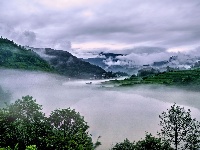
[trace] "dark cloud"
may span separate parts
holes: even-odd
[[[140,46],[147,45],[155,47],[159,47],[172,48],[182,46],[198,45],[198,41],[200,40],[200,2],[197,0],[190,1],[186,0],[179,0],[175,1],[171,0],[162,0],[164,1],[154,0],[150,1],[146,0],[129,0],[123,1],[117,0],[101,1],[95,0],[96,4],[92,0],[71,1],[59,0],[55,6],[53,5],[53,1],[43,1],[35,0],[27,2],[26,0],[15,1],[13,0],[2,1],[0,7],[1,11],[0,18],[2,24],[15,32],[19,32],[26,37],[24,33],[26,31],[34,33],[29,38],[37,35],[35,42],[37,46],[52,45],[52,41],[57,41],[57,44],[69,41],[73,43],[98,42],[116,44],[131,45]],[[11,31],[5,31],[9,29],[3,29],[4,31],[4,36],[10,37]],[[26,44],[27,40],[22,40]]]
[[[18,42],[19,40],[21,44],[22,43],[26,45],[31,45],[35,43],[36,41],[36,34],[34,32],[30,31],[25,31],[21,33],[18,39]]]

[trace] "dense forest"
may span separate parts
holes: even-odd
[[[0,149],[3,150],[45,150],[93,150],[100,146],[101,147],[100,136],[95,143],[92,140],[92,135],[89,134],[89,126],[81,115],[73,109],[68,108],[64,109],[57,109],[51,112],[50,116],[46,116],[42,111],[42,106],[36,103],[32,96],[25,96],[8,105],[0,110]],[[186,149],[195,150],[200,148],[200,123],[196,119],[191,117],[191,111],[174,104],[165,112],[159,115],[160,121],[161,131],[158,132],[157,136],[154,136],[150,133],[146,132],[145,138],[135,142],[136,141],[131,142],[127,139],[112,146],[110,150],[171,150]]]
[[[55,72],[55,70],[44,60],[37,54],[31,50],[30,49],[28,50],[23,47],[24,46],[18,45],[12,41],[5,39],[1,37],[0,40],[0,67],[7,68],[18,69],[31,70],[44,71],[51,72]]]

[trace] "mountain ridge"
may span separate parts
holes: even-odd
[[[72,54],[66,51],[59,50],[55,50],[50,48],[42,48],[44,49],[39,48],[23,47],[25,46],[18,45],[12,41],[6,38],[1,37],[0,40],[0,67],[2,68],[19,69],[37,71],[42,71],[60,74],[71,78],[95,79],[108,78],[115,75],[106,72],[105,70],[98,66],[90,64],[89,62],[85,62],[72,55]]]

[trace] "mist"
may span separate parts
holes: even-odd
[[[101,150],[110,149],[116,142],[120,142],[127,138],[131,141],[138,140],[145,137],[145,131],[152,133],[154,136],[159,130],[159,114],[167,109],[175,102],[179,105],[183,106],[186,108],[190,108],[192,112],[192,116],[200,120],[199,112],[200,106],[200,100],[199,102],[200,92],[182,90],[175,87],[171,88],[163,86],[144,86],[120,88],[118,87],[102,87],[100,83],[103,81],[90,81],[94,83],[90,85],[85,84],[90,80],[71,80],[68,78],[52,74],[38,72],[34,72],[11,70],[0,70],[0,86],[3,92],[9,93],[11,102],[21,98],[22,96],[31,95],[39,104],[43,105],[43,111],[48,115],[53,110],[57,108],[73,108],[83,116],[90,126],[89,131],[92,135],[94,142],[98,136],[101,136],[100,140],[103,144],[97,149]],[[2,96],[1,96],[0,100],[2,101]]]

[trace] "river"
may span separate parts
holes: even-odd
[[[102,87],[101,82],[103,81],[77,80],[73,80],[55,75],[45,73],[10,70],[0,70],[0,85],[6,92],[10,93],[13,101],[22,97],[22,96],[29,95],[33,96],[39,104],[43,105],[43,111],[48,115],[53,110],[57,108],[66,108],[70,107],[73,108],[83,116],[90,126],[89,130],[95,142],[98,136],[101,136],[100,140],[103,144],[97,149],[102,150],[111,148],[116,142],[122,141],[127,137],[130,141],[139,140],[145,136],[145,131],[149,132],[155,135],[160,128],[158,125],[159,121],[159,115],[168,108],[175,102],[180,105],[186,108],[190,108],[192,112],[192,116],[200,120],[200,99],[200,93],[195,91],[188,91],[175,88],[171,88],[163,86],[142,86],[121,88],[109,87]],[[85,84],[91,82],[93,84]]]

